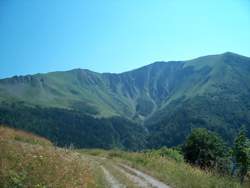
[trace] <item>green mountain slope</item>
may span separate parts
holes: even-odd
[[[179,96],[159,110],[152,118],[148,126],[151,133],[149,141],[151,147],[159,147],[163,145],[174,145],[181,144],[191,129],[198,127],[205,127],[220,134],[228,143],[232,143],[238,129],[243,125],[245,125],[248,131],[248,135],[250,136],[250,98],[250,59],[245,57],[230,53],[226,53],[219,56],[209,56],[190,61],[185,64],[186,67],[192,66],[194,69],[199,70],[207,68],[209,71],[205,72],[199,77],[190,77],[186,79],[187,86],[181,87],[181,92],[177,92]]]
[[[12,104],[25,106],[29,108],[37,108],[45,109],[56,108],[84,114],[90,117],[99,118],[103,117],[107,119],[117,116],[122,118],[129,119],[139,124],[144,124],[149,130],[149,147],[157,147],[163,145],[173,145],[180,144],[193,127],[206,127],[216,131],[222,135],[228,141],[232,140],[237,129],[243,124],[249,125],[250,109],[250,58],[228,52],[223,54],[206,56],[187,61],[157,62],[147,66],[131,71],[119,74],[104,73],[103,74],[81,69],[75,69],[70,71],[14,77],[0,80],[0,100],[3,106],[8,106]],[[6,123],[2,116],[1,122]]]

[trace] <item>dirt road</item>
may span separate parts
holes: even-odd
[[[93,157],[91,160],[95,166],[95,167],[92,168],[99,168],[102,172],[101,171],[103,178],[103,187],[112,188],[169,188],[171,187],[153,177],[137,169],[131,167],[127,165],[120,162],[116,162],[112,160],[104,158]]]

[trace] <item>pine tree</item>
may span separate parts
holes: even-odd
[[[240,178],[241,183],[243,183],[245,177],[248,171],[250,164],[250,148],[249,141],[246,136],[246,132],[244,128],[242,128],[239,133],[235,140],[234,151],[234,155],[236,162],[237,170],[238,168],[239,172],[238,174]]]

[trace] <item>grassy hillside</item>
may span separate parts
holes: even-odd
[[[206,56],[187,61],[157,62],[141,68],[120,74],[112,74],[108,73],[102,74],[87,70],[79,69],[63,72],[53,72],[53,73],[14,77],[0,80],[0,123],[4,123],[31,131],[51,139],[55,142],[66,145],[72,143],[84,147],[99,147],[106,148],[115,147],[131,149],[139,148],[146,144],[144,136],[148,136],[148,147],[174,146],[182,143],[185,138],[194,127],[205,127],[220,134],[228,143],[232,141],[239,127],[246,125],[250,137],[250,102],[249,98],[250,88],[250,58],[227,52],[223,54]],[[114,123],[113,117],[121,117],[124,123]],[[132,142],[142,140],[137,147],[130,148]],[[70,134],[63,141],[65,130]],[[20,110],[26,118],[20,119]],[[66,115],[67,122],[60,116]],[[71,121],[73,125],[70,131]],[[46,132],[48,126],[50,131]],[[143,139],[136,139],[138,136]],[[77,135],[75,139],[73,134]]]
[[[0,171],[0,187],[5,188],[13,187],[14,188],[35,187],[39,188],[54,187],[87,187],[92,186],[94,182],[93,175],[90,171],[88,161],[84,160],[80,155],[72,151],[55,148],[48,140],[23,132],[7,128],[0,126],[0,162],[1,166]]]
[[[7,102],[22,101],[31,105],[37,105],[45,107],[57,107],[61,108],[74,109],[94,115],[109,117],[117,115],[125,116],[132,119],[139,119],[143,120],[153,116],[157,112],[162,110],[170,103],[175,100],[183,98],[188,99],[201,95],[214,94],[224,94],[233,95],[230,97],[235,97],[233,92],[247,93],[250,87],[249,84],[250,59],[233,53],[225,53],[225,54],[201,57],[190,61],[164,62],[159,62],[131,71],[120,74],[111,74],[107,73],[103,74],[97,73],[87,70],[79,69],[63,72],[56,72],[45,74],[41,74],[16,77],[0,80],[0,100]]]
[[[181,144],[192,129],[199,127],[204,127],[218,133],[230,144],[232,143],[236,134],[238,129],[243,125],[245,125],[248,131],[248,135],[250,138],[250,102],[249,98],[250,94],[250,62],[248,58],[229,53],[227,53],[222,56],[213,56],[203,57],[189,62],[184,66],[195,66],[196,69],[200,69],[203,67],[214,67],[208,73],[197,79],[197,83],[194,79],[187,85],[191,88],[181,92],[182,96],[170,102],[156,113],[154,115],[148,124],[151,133],[150,140],[151,147],[158,147],[163,145],[170,146]],[[175,134],[175,138],[171,136]]]

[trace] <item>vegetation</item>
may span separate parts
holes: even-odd
[[[30,132],[49,139],[51,141],[20,131],[15,131],[5,128],[0,128],[1,167],[0,172],[0,187],[30,187],[34,185],[38,187],[54,187],[62,185],[69,187],[79,187],[96,184],[101,186],[103,177],[98,168],[90,170],[89,163],[83,160],[82,156],[72,151],[59,149],[51,144],[62,147],[113,149],[117,148],[129,151],[143,151],[138,153],[122,152],[118,150],[108,152],[102,150],[84,151],[96,156],[103,155],[110,159],[121,160],[137,167],[170,184],[174,187],[219,187],[241,187],[236,179],[237,176],[248,186],[245,182],[250,164],[250,148],[249,144],[250,126],[236,135],[242,124],[250,125],[250,58],[228,53],[219,55],[202,57],[190,61],[168,62],[158,62],[133,71],[120,74],[102,74],[80,69],[64,72],[60,72],[23,76],[0,80],[0,124],[6,124],[10,127]],[[178,149],[165,148],[178,145]],[[93,178],[93,172],[97,175]]]
[[[201,128],[197,129],[194,129],[184,145],[182,150],[183,150],[184,157],[187,162],[194,165],[198,166],[202,169],[206,169],[213,170],[221,174],[235,176],[239,176],[242,185],[244,178],[247,174],[249,170],[250,164],[250,143],[246,136],[245,129],[241,129],[235,141],[234,148],[233,146],[232,150],[225,146],[225,144],[220,137],[219,137],[214,133]],[[236,162],[236,168],[234,167]]]
[[[246,136],[245,130],[243,129],[241,129],[235,141],[234,152],[234,154],[238,170],[239,170],[238,174],[241,180],[241,183],[243,183],[244,179],[245,175],[246,176],[250,166],[250,143]]]
[[[0,187],[16,187],[20,188],[27,187],[40,187],[44,188],[51,187],[88,187],[92,188],[99,187],[108,187],[102,170],[99,165],[103,165],[121,181],[129,185],[133,186],[125,176],[112,167],[115,164],[125,163],[142,171],[166,183],[173,187],[182,188],[197,188],[201,187],[208,188],[212,187],[229,188],[249,187],[249,182],[245,181],[241,186],[237,177],[219,173],[215,170],[211,169],[202,170],[196,166],[192,166],[186,163],[180,151],[173,148],[166,148],[147,150],[140,152],[128,152],[117,150],[109,150],[91,149],[79,150],[61,149],[54,146],[46,139],[24,132],[11,129],[4,127],[0,127],[0,146],[1,150],[0,157]],[[107,158],[107,162],[102,161]],[[203,130],[195,130],[203,132]]]
[[[154,123],[147,125],[148,128],[151,134],[149,136],[149,148],[158,148],[162,146],[167,146],[169,147],[178,145],[183,144],[187,136],[191,133],[192,129],[199,128],[205,128],[211,131],[216,133],[223,138],[223,139],[227,144],[232,145],[238,131],[242,124],[250,125],[250,101],[245,93],[244,96],[238,96],[237,99],[232,101],[230,97],[227,97],[220,93],[216,94],[212,94],[204,96],[198,96],[188,100],[180,99],[172,102],[160,115],[160,117],[156,118]],[[247,137],[250,137],[250,128],[248,125],[246,128]],[[237,91],[242,89],[238,88]],[[230,96],[230,93],[226,94]]]
[[[90,171],[90,167],[87,161],[82,159],[80,155],[72,151],[55,148],[48,140],[20,131],[10,129],[4,127],[0,127],[0,146],[1,150],[0,155],[0,187],[5,188],[10,188],[8,187],[16,188],[35,187],[39,188],[56,187],[87,187],[93,185],[94,181],[93,176]]]
[[[116,150],[104,151],[106,150],[81,150],[82,153],[97,156],[105,157],[119,162],[126,163],[151,175],[168,184],[172,187],[181,188],[209,188],[213,187],[226,188],[236,188],[247,187],[250,185],[245,182],[242,187],[236,178],[225,175],[218,175],[215,171],[201,170],[200,168],[192,166],[180,160],[176,160],[176,158],[180,158],[179,152],[173,149],[165,149],[161,150],[149,150],[145,152],[127,152]],[[161,152],[168,150],[164,155],[161,154]],[[174,155],[178,155],[174,157]]]
[[[159,62],[131,71],[120,74],[102,74],[80,69],[62,72],[21,76],[0,80],[0,102],[1,100],[0,122],[30,131],[45,136],[60,145],[68,145],[72,143],[78,147],[94,148],[111,148],[116,147],[137,150],[146,144],[148,148],[159,148],[163,146],[171,147],[182,144],[193,128],[206,128],[211,131],[218,133],[228,144],[232,145],[238,129],[243,124],[250,125],[250,102],[249,98],[250,88],[250,58],[231,53],[224,54],[201,57],[190,61]],[[20,121],[20,114],[16,115],[18,111],[22,111],[25,121]],[[247,136],[250,137],[250,129],[248,125],[247,130]],[[145,125],[149,134],[142,128],[141,124]],[[134,135],[132,126],[136,127]],[[133,123],[124,120],[129,118]],[[69,136],[65,136],[65,132],[69,132]],[[6,107],[6,104],[10,106],[15,105],[15,107]],[[118,116],[122,118],[117,119],[112,118]],[[147,136],[147,142],[145,142],[144,136]],[[74,132],[78,136],[72,136]],[[84,137],[84,142],[80,141]],[[44,119],[48,116],[49,120]]]
[[[155,150],[148,150],[147,152],[147,149],[144,153],[151,155],[156,156],[172,159],[176,161],[177,162],[184,162],[184,158],[182,154],[181,155],[180,151],[176,150],[177,149],[162,147],[164,148],[162,148]]]
[[[11,125],[11,127],[20,129],[31,132],[49,139],[55,144],[59,146],[67,146],[73,145],[77,148],[103,148],[108,149],[118,147],[122,149],[136,150],[143,149],[145,142],[145,131],[143,127],[123,118],[117,117],[106,119],[99,119],[77,111],[55,108],[51,108],[31,107],[21,104],[2,104],[0,107],[0,123]]]
[[[207,129],[203,129],[199,128],[201,129],[194,129],[184,145],[183,149],[185,160],[190,163],[196,165],[200,166],[202,169],[213,168],[220,166],[220,162],[227,157],[228,157],[228,153],[229,149],[225,147],[225,145],[223,142],[216,134],[206,130]],[[230,165],[229,163],[228,166]]]

